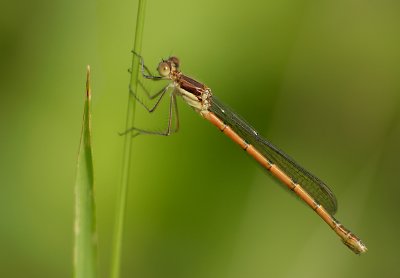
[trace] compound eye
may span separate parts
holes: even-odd
[[[165,77],[169,75],[171,71],[170,65],[169,64],[165,62],[161,62],[158,67],[158,71],[161,76]]]

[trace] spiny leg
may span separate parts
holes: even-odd
[[[164,80],[169,79],[164,77],[158,76],[154,76],[150,71],[146,65],[144,64],[144,60],[142,56],[134,51],[132,49],[132,53],[138,57],[140,61],[141,65],[141,72],[143,77],[147,79],[150,79],[156,81],[160,80]]]
[[[176,101],[176,97],[174,93],[173,92],[170,96],[169,112],[168,125],[166,130],[160,132],[141,129],[134,127],[132,127],[121,133],[119,134],[121,135],[125,135],[132,132],[132,137],[134,137],[140,134],[146,134],[155,135],[168,136],[178,131],[179,127],[179,124],[178,109]],[[173,116],[174,112],[175,114],[176,122],[175,127],[172,128]]]
[[[154,107],[149,108],[136,94],[130,87],[129,90],[129,91],[136,100],[150,113],[154,112],[160,103],[163,97],[168,90],[169,89],[174,87],[173,83],[171,83],[169,84],[160,90],[160,91],[153,95],[150,95],[147,91],[146,94],[148,95],[149,99],[153,99],[157,97],[159,97],[153,106]]]
[[[139,79],[138,82],[138,83],[141,88],[142,88],[146,95],[147,95],[148,99],[152,100],[157,97],[161,93],[164,88],[162,89],[158,92],[154,94],[151,94],[149,91]]]

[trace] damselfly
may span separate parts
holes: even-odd
[[[356,254],[365,253],[367,249],[360,239],[341,224],[333,216],[337,209],[337,202],[333,193],[326,184],[298,164],[290,157],[261,136],[247,123],[215,97],[207,86],[183,74],[179,69],[179,58],[171,57],[160,62],[157,69],[160,76],[152,75],[140,55],[134,53],[141,61],[141,73],[145,79],[156,80],[170,80],[171,82],[156,94],[152,95],[148,94],[149,98],[156,99],[155,105],[149,108],[138,98],[136,92],[131,90],[132,95],[150,112],[155,111],[165,94],[170,91],[169,117],[167,130],[160,132],[149,131],[133,127],[127,130],[123,134],[131,133],[135,135],[142,134],[154,134],[167,136],[177,131],[179,126],[176,96],[182,97],[184,101],[203,117],[209,121],[236,143],[259,163],[266,171],[270,173],[284,184],[309,206],[331,227],[344,243],[348,247]],[[177,117],[173,128],[173,116]]]

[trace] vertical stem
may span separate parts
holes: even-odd
[[[121,181],[119,194],[117,197],[117,202],[114,232],[111,268],[111,278],[119,278],[120,274],[122,247],[123,234],[128,190],[128,186],[130,178],[130,173],[132,153],[132,143],[131,136],[126,135],[124,141],[123,164],[122,162]],[[139,0],[136,25],[136,30],[133,50],[137,53],[141,53],[142,39],[145,14],[145,8],[146,0]],[[136,55],[132,55],[131,78],[129,86],[136,91],[139,71],[139,60]],[[126,124],[126,130],[134,125],[135,101],[131,94],[129,94]]]

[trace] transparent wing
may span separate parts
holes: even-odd
[[[290,157],[267,140],[260,136],[257,131],[249,125],[246,121],[242,119],[228,107],[224,105],[217,99],[213,95],[211,102],[210,110],[227,124],[247,142],[252,145],[272,163],[276,165],[297,183],[301,185],[308,193],[332,215],[337,211],[337,203],[336,198],[333,193],[325,183],[306,170],[298,164]]]

